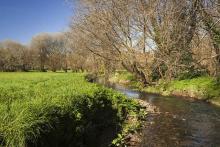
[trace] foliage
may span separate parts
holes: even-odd
[[[180,80],[191,79],[199,77],[209,75],[207,74],[208,72],[207,71],[196,69],[191,68],[190,71],[184,72],[178,75],[177,79]]]
[[[121,131],[120,129],[128,113],[131,111],[137,112],[137,105],[133,104],[132,100],[127,99],[122,95],[111,90],[103,88],[91,83],[86,82],[83,74],[61,73],[0,73],[0,141],[3,146],[13,147],[34,146],[55,146],[64,145],[87,146],[85,145],[96,146],[94,140],[97,139],[106,127],[111,127],[114,134]]]
[[[152,87],[149,87],[145,89],[146,91],[156,93],[160,93],[164,95],[174,95],[187,96],[199,98],[206,100],[208,100],[214,103],[219,104],[220,100],[220,86],[217,82],[215,78],[210,77],[206,76],[202,76],[204,77],[199,77],[191,79],[181,80],[175,80],[168,83],[163,81],[156,86]]]
[[[157,81],[162,78],[160,72],[164,75],[166,70],[167,70],[167,68],[165,64],[161,64],[160,63],[159,68],[154,66],[154,65],[150,68],[152,69],[152,73],[151,77],[152,75],[152,80],[155,81]],[[159,69],[160,67],[160,71]],[[156,62],[155,63],[156,65]]]
[[[133,134],[131,135],[137,134],[138,130],[140,130],[143,125],[142,123],[144,118],[146,118],[147,113],[144,107],[141,107],[137,104],[139,103],[133,103],[136,108],[138,108],[129,113],[131,115],[127,116],[130,117],[123,124],[122,130],[112,142],[112,146],[117,146],[115,147],[122,146],[127,146],[128,142],[127,139],[128,137],[126,136]]]

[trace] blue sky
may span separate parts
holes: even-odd
[[[66,4],[65,0],[0,0],[0,41],[9,39],[13,40],[18,41],[25,44],[29,42],[33,36],[42,32],[55,32],[64,31],[68,26],[70,22],[71,18],[73,14],[73,8],[72,8]]]

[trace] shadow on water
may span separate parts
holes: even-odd
[[[147,119],[147,123],[142,133],[144,135],[141,147],[196,147],[220,147],[220,107],[215,106],[201,101],[195,100],[189,98],[175,97],[168,97],[136,91],[131,90],[122,86],[115,85],[111,85],[112,88],[117,90],[132,98],[138,98],[146,101],[159,108],[160,113],[156,114],[150,114]]]

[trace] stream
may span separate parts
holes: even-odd
[[[122,86],[114,85],[112,88],[122,93],[131,98],[136,98],[141,99],[155,106],[159,109],[160,113],[156,114],[149,114],[147,118],[147,123],[142,132],[143,136],[143,140],[140,146],[143,147],[220,147],[220,107],[215,106],[202,101],[196,100],[190,98],[174,97],[168,97],[131,90]]]

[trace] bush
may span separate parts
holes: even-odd
[[[180,74],[179,74],[177,79],[180,80],[192,79],[195,78],[203,76],[207,76],[207,71],[199,70],[193,70],[185,72],[184,72]]]

